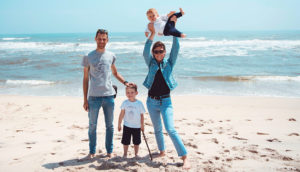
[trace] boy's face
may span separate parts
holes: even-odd
[[[156,16],[158,15],[152,12],[149,12],[147,15],[148,20],[151,22],[155,22],[158,16]]]
[[[136,89],[130,88],[126,88],[126,95],[128,99],[133,101],[134,99],[135,101],[135,98],[138,93],[138,92],[134,90]]]

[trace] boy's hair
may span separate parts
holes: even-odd
[[[108,38],[108,31],[104,29],[98,29],[96,33],[96,37],[95,35],[96,38],[98,34],[106,34]]]
[[[157,14],[158,16],[158,13],[156,9],[154,8],[150,8],[146,13],[147,16],[149,13]]]
[[[137,85],[133,83],[130,83],[129,86],[126,86],[126,90],[128,88],[134,89],[137,93]]]
[[[162,47],[165,51],[166,50],[165,47],[164,43],[160,42],[162,41],[158,41],[153,45],[152,50],[152,54],[154,54],[154,49],[158,47]]]

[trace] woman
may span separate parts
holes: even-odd
[[[183,162],[183,169],[189,169],[190,165],[187,159],[187,152],[185,147],[174,127],[173,110],[172,104],[170,96],[170,91],[174,89],[177,85],[177,84],[172,75],[173,68],[176,62],[179,50],[179,42],[177,37],[173,37],[173,43],[169,59],[164,58],[166,53],[165,46],[162,42],[159,41],[154,44],[152,48],[153,57],[150,53],[150,49],[155,35],[153,27],[149,26],[149,30],[152,32],[148,40],[146,41],[143,54],[145,61],[149,69],[148,74],[143,84],[148,90],[147,106],[154,128],[155,135],[158,147],[160,151],[160,156],[165,156],[165,147],[162,126],[161,116],[162,116],[165,127],[175,147],[178,154],[182,158]]]

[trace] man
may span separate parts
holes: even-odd
[[[105,145],[108,157],[112,157],[113,145],[113,134],[114,100],[115,91],[113,88],[111,78],[111,73],[122,83],[127,86],[130,84],[118,73],[116,68],[115,63],[116,58],[114,54],[110,52],[105,50],[105,46],[109,40],[107,30],[99,29],[96,34],[95,39],[97,46],[96,50],[93,51],[83,58],[82,65],[84,68],[83,86],[84,100],[83,108],[88,112],[89,122],[89,128],[88,132],[89,140],[89,157],[91,158],[95,157],[96,147],[96,137],[97,121],[100,108],[103,107],[106,129],[106,134]]]

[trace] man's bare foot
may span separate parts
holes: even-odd
[[[95,156],[95,154],[89,154],[88,157],[89,159],[93,159]]]
[[[182,9],[181,7],[180,10],[180,11],[183,16],[185,13]]]
[[[186,34],[181,34],[181,38],[185,38],[186,36]]]
[[[187,161],[187,156],[183,156],[182,158],[183,162],[183,168],[182,166],[183,170],[188,170],[192,167],[191,166],[188,160]]]

